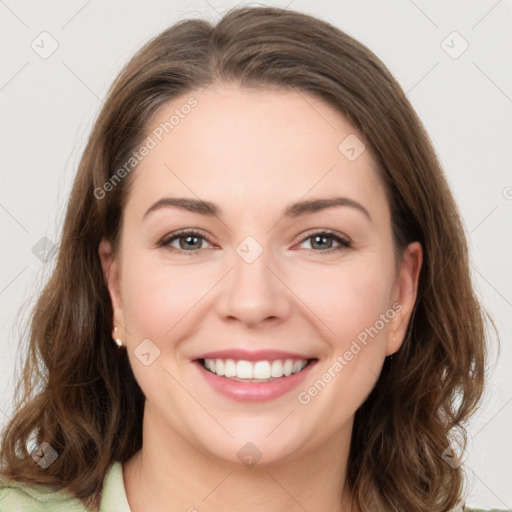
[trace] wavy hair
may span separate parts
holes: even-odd
[[[232,9],[215,25],[200,19],[179,21],[143,46],[118,75],[97,118],[80,161],[66,213],[56,265],[35,306],[31,319],[26,360],[15,391],[22,394],[1,438],[1,475],[20,481],[54,484],[69,490],[88,506],[97,508],[104,478],[112,462],[127,460],[142,447],[142,422],[145,397],[133,375],[125,350],[119,351],[112,340],[113,312],[98,253],[99,242],[106,237],[118,251],[123,209],[135,169],[105,194],[98,193],[138,148],[147,133],[149,119],[168,101],[216,82],[251,87],[291,89],[313,95],[327,102],[359,130],[377,162],[392,213],[392,228],[397,260],[408,243],[419,240],[424,252],[416,303],[401,349],[385,364],[375,388],[356,413],[348,465],[348,484],[361,511],[445,512],[460,502],[464,481],[461,467],[453,468],[441,458],[455,432],[465,441],[464,425],[479,403],[484,388],[486,315],[480,307],[471,283],[466,239],[458,210],[430,141],[410,102],[382,62],[369,49],[326,21],[294,11],[265,7]],[[44,471],[31,459],[27,444],[33,435],[37,443],[48,442],[60,456]]]

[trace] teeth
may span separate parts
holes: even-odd
[[[290,359],[269,361],[265,360],[254,362],[243,360],[235,361],[231,359],[224,360],[222,359],[204,359],[204,367],[213,373],[235,380],[243,379],[244,380],[271,380],[274,378],[279,378],[300,372],[307,364],[308,360],[294,360]]]
[[[301,362],[300,360],[293,362],[293,365],[291,373],[293,374],[299,372],[303,367],[301,366]]]
[[[225,373],[225,368],[224,361],[220,359],[217,359],[215,362],[215,369],[214,373],[215,373],[220,376],[223,376]]]
[[[224,366],[225,376],[229,378],[234,377],[236,377],[236,365],[234,361],[232,360],[226,360],[224,364]],[[217,373],[214,370],[213,373]],[[205,362],[207,361],[206,359]]]
[[[271,372],[271,376],[275,378],[278,378],[283,376],[284,375],[282,362],[278,360],[274,360],[272,364]]]
[[[270,363],[267,361],[259,361],[254,364],[253,373],[253,377],[257,379],[269,379],[271,376],[271,372]]]
[[[283,366],[283,372],[285,376],[287,376],[291,375],[293,367],[294,362],[291,360],[286,360],[284,365]]]
[[[248,361],[241,360],[237,362],[236,367],[236,375],[238,378],[245,379],[252,379],[253,377],[253,364]]]

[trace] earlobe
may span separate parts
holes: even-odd
[[[403,342],[417,297],[419,279],[423,258],[423,251],[420,242],[413,242],[405,249],[397,278],[397,285],[396,302],[400,308],[392,308],[397,310],[394,318],[390,323],[388,331],[388,339],[386,349],[386,355],[390,355],[398,351]]]

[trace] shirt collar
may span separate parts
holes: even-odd
[[[101,502],[99,512],[131,512],[126,495],[123,477],[122,463],[116,460],[113,464],[106,475],[103,488]]]

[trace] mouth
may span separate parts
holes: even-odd
[[[232,351],[214,352],[200,355],[192,361],[207,385],[216,392],[229,399],[241,402],[261,402],[273,400],[292,391],[304,382],[307,376],[318,360],[317,358],[308,358],[303,355],[270,350],[270,351],[249,352],[241,350],[230,350]]]
[[[205,370],[217,376],[238,382],[251,383],[260,383],[271,382],[277,379],[282,379],[301,372],[309,365],[313,363],[317,359],[281,359],[252,361],[228,359],[219,359],[202,358],[197,360]]]
[[[278,350],[271,348],[261,348],[255,351],[240,347],[234,347],[229,349],[219,350],[198,354],[191,360],[199,373],[199,378],[217,393],[232,400],[243,402],[263,402],[273,400],[281,396],[289,394],[303,383],[319,359],[308,354]]]

